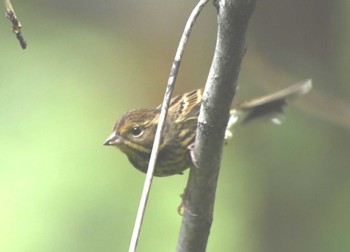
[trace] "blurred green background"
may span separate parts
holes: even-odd
[[[23,32],[29,47],[23,51],[11,31],[9,20],[0,19],[0,121],[0,251],[8,252],[75,251],[127,251],[145,175],[132,167],[122,153],[115,149],[102,145],[116,120],[128,109],[145,107],[150,108],[160,104],[175,51],[186,20],[196,1],[98,1],[36,0],[12,2],[23,26]],[[314,91],[288,108],[285,123],[279,126],[268,123],[258,123],[236,128],[234,139],[225,148],[208,251],[350,251],[350,245],[350,108],[350,76],[349,72],[350,58],[350,1],[289,1],[263,0],[258,2],[250,24],[247,36],[248,49],[240,75],[237,101],[274,91],[307,78],[314,79]],[[155,178],[139,243],[139,251],[174,251],[181,222],[176,210],[187,179],[188,172],[183,176]],[[216,32],[216,11],[210,3],[204,10],[195,27],[182,63],[175,94],[204,86],[212,58]]]

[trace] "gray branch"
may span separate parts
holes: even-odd
[[[218,0],[214,2],[218,12],[217,16],[218,28],[217,39],[214,57],[207,81],[203,96],[202,104],[198,122],[197,135],[193,154],[195,158],[197,167],[191,167],[188,183],[184,195],[184,201],[185,209],[177,247],[177,251],[205,251],[213,217],[214,202],[218,176],[219,172],[225,131],[229,116],[230,109],[233,97],[235,94],[240,67],[246,49],[245,44],[245,35],[247,28],[248,22],[255,6],[255,0]]]

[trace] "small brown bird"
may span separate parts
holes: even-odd
[[[202,90],[195,90],[172,98],[169,107],[168,115],[166,120],[156,165],[154,175],[159,177],[180,174],[190,166],[191,160],[189,148],[194,142],[196,133],[197,121],[201,104]],[[159,118],[161,105],[154,109],[140,109],[127,112],[121,118],[115,125],[112,134],[105,140],[104,145],[113,145],[117,147],[126,154],[130,162],[139,170],[146,173],[147,171],[150,155]],[[227,128],[225,138],[226,140],[232,137],[231,128],[237,122],[245,123],[257,118],[268,116],[276,123],[280,122],[275,117],[282,112],[282,108],[290,100],[300,95],[306,94],[312,87],[312,80],[306,80],[269,95],[239,103],[230,112],[230,117]]]

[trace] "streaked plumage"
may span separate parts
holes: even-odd
[[[194,142],[202,95],[202,90],[196,90],[174,97],[170,102],[168,114],[166,121],[154,174],[156,176],[168,176],[176,174],[180,174],[190,166],[191,160],[188,147]],[[155,109],[140,109],[127,112],[121,118],[115,125],[112,133],[105,142],[105,145],[114,145],[127,155],[130,162],[139,170],[145,173],[147,170],[149,159],[159,118],[161,106],[159,106]],[[273,94],[243,102],[234,106],[230,113],[230,118],[227,129],[226,134],[227,139],[232,136],[230,129],[237,121],[244,123],[263,116],[270,116],[274,117],[276,113],[282,112],[282,107],[291,99],[308,92],[312,88],[311,79],[289,87]]]

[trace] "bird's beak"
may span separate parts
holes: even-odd
[[[116,134],[115,130],[109,137],[105,140],[104,145],[117,145],[121,144],[122,140],[120,136]]]

